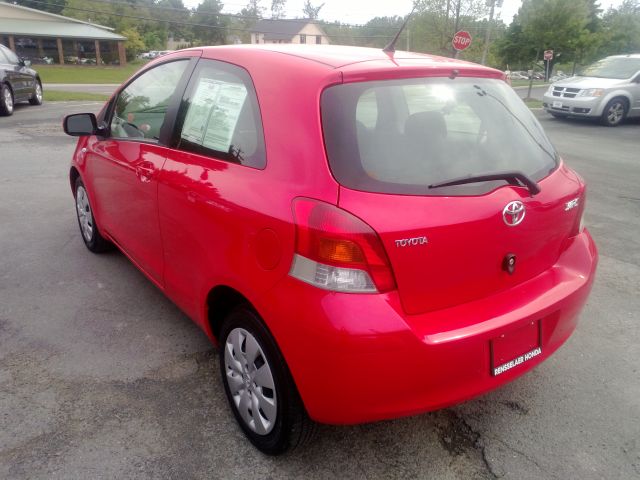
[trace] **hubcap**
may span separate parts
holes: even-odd
[[[82,234],[87,242],[91,242],[93,231],[93,219],[87,194],[85,188],[81,186],[77,188],[76,197],[76,208]]]
[[[235,406],[244,422],[251,430],[261,435],[266,435],[272,430],[275,424],[277,413],[277,401],[272,371],[262,350],[255,337],[245,329],[235,328],[229,334],[226,341],[224,360],[227,384],[231,393]]]
[[[36,97],[39,103],[40,102],[42,101],[42,89],[41,85],[37,82],[36,81],[35,94]]]
[[[624,106],[620,103],[614,103],[610,108],[608,112],[608,119],[610,123],[614,124],[619,122],[622,118],[624,114]]]
[[[4,94],[4,102],[5,106],[8,111],[12,111],[13,109],[13,98],[11,93],[9,89],[8,88],[4,88],[3,90]]]

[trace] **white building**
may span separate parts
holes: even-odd
[[[125,45],[126,38],[115,33],[112,28],[5,2],[0,1],[0,42],[11,49],[19,56],[35,63],[83,63],[90,62],[96,64],[126,64]]]

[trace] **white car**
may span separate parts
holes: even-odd
[[[556,117],[583,117],[599,119],[601,123],[607,126],[618,126],[627,118],[640,117],[640,54],[628,54],[607,57],[589,66],[579,75],[557,81],[551,85],[543,97],[543,107],[552,115]]]

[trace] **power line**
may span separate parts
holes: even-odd
[[[289,35],[289,32],[271,32],[252,30],[254,29],[232,27],[221,25],[210,25],[197,23],[163,19],[138,16],[82,8],[65,6],[61,4],[57,4],[38,0],[29,0],[33,3],[48,5],[64,6],[65,9],[110,16],[155,22],[179,25],[215,29],[222,29],[227,31],[240,32],[244,32],[264,34]],[[379,38],[388,39],[392,35],[323,35],[329,38],[347,38],[345,37],[368,39]],[[212,12],[210,15],[220,15]]]
[[[140,7],[149,9],[149,11],[158,10],[174,11],[191,15],[196,15],[200,13],[225,17],[254,20],[271,20],[271,19],[255,16],[217,12],[198,12],[194,9],[156,6],[142,3],[111,0],[90,0],[90,2],[97,3],[103,3],[109,5],[121,5],[133,8]],[[273,33],[277,34],[281,32],[264,32],[247,29],[228,27],[221,27],[165,19],[135,16],[85,8],[73,7],[59,3],[46,2],[37,0],[30,0],[30,3],[35,3],[43,5],[54,5],[63,7],[66,9],[114,16],[183,25],[217,28],[224,28],[235,31],[247,31],[257,33]],[[312,19],[279,19],[285,21],[302,21],[323,26],[328,25],[332,26],[333,22],[325,22]],[[354,28],[383,29],[387,27],[382,26],[369,26],[361,24],[344,24],[340,23],[340,27]],[[360,38],[388,38],[388,35],[367,35]],[[341,37],[345,35],[324,35],[328,37]]]

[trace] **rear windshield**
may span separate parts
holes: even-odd
[[[617,79],[628,79],[640,71],[640,58],[609,57],[601,60],[585,68],[581,73],[582,76]]]
[[[557,154],[536,119],[510,86],[499,79],[453,78],[425,78],[353,83],[334,86],[325,90],[321,100],[322,120],[326,148],[331,169],[338,182],[349,188],[373,192],[419,195],[475,195],[485,193],[506,183],[502,180],[428,189],[431,185],[462,177],[493,173],[518,171],[538,182],[557,167]]]

